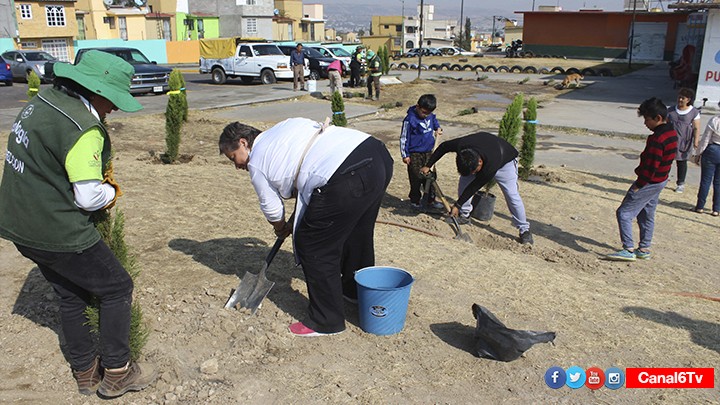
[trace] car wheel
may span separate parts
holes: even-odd
[[[309,75],[309,79],[312,80],[318,80],[320,79],[320,75],[318,71],[314,70],[312,70]]]
[[[262,83],[265,84],[273,84],[276,82],[276,78],[274,72],[270,69],[266,69],[261,72],[261,76],[260,78]]]
[[[212,70],[211,75],[211,79],[214,84],[224,84],[226,80],[226,75],[223,69],[218,67]]]

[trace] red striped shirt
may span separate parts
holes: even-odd
[[[664,181],[668,178],[671,167],[676,154],[678,137],[676,132],[671,123],[665,123],[656,127],[652,135],[647,138],[646,145],[640,157],[640,165],[634,170],[638,177],[635,184],[639,187],[642,187],[650,183],[659,183]]]

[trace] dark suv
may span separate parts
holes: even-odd
[[[132,65],[135,70],[131,83],[131,87],[130,92],[134,94],[153,93],[164,93],[169,91],[169,77],[172,69],[162,66],[158,66],[155,61],[149,61],[147,57],[139,50],[134,48],[114,47],[109,47],[105,48],[85,48],[78,50],[74,63],[77,64],[81,59],[83,54],[91,50],[97,50],[109,53],[119,57]]]
[[[327,66],[336,59],[330,58],[324,56],[315,49],[303,46],[303,51],[305,58],[309,61],[310,79],[316,80],[320,78],[328,78]],[[289,45],[278,45],[282,52],[289,57],[291,51],[295,50],[297,46]],[[342,70],[341,75],[345,76],[346,70],[345,65],[341,63]]]

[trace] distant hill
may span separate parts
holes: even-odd
[[[354,31],[361,29],[368,33],[373,15],[402,15],[403,10],[401,1],[389,1],[383,4],[378,5],[340,0],[329,2],[324,5],[324,15],[327,20],[326,26],[341,32]],[[469,17],[474,28],[492,27],[492,15],[502,15],[500,10],[469,4],[473,1],[465,1],[463,18]],[[460,19],[459,5],[453,9],[443,8],[436,6],[435,19]],[[405,15],[415,14],[417,2],[405,1]],[[521,15],[508,15],[509,18],[521,18]]]

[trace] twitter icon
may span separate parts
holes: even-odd
[[[577,389],[581,387],[585,384],[586,378],[585,371],[581,368],[577,366],[573,366],[568,368],[566,372],[566,385],[573,389]]]

